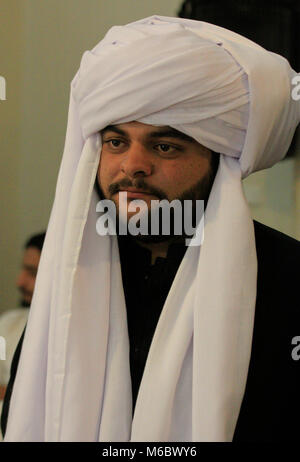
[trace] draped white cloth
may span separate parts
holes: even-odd
[[[291,99],[291,80],[295,73],[285,59],[232,32],[207,23],[182,19],[153,16],[121,27],[113,27],[93,50],[84,53],[79,70],[72,81],[66,142],[53,206],[36,282],[36,287],[10,407],[6,441],[232,441],[245,387],[250,357],[256,297],[257,263],[253,224],[243,192],[241,179],[254,171],[269,167],[284,157],[300,118],[299,104]],[[117,237],[96,234],[96,194],[93,189],[101,151],[100,130],[109,124],[119,124],[135,120],[154,125],[169,125],[191,136],[209,148],[221,153],[220,164],[206,209],[204,241],[202,247],[189,247],[181,263],[163,308],[151,345],[140,387],[133,419],[127,322]]]

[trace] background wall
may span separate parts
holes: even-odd
[[[0,309],[9,308],[16,298],[16,292],[13,288],[19,261],[19,249],[21,234],[19,219],[21,215],[20,204],[20,188],[19,181],[20,159],[20,133],[21,119],[20,115],[21,101],[21,89],[20,85],[22,69],[21,63],[22,47],[22,27],[21,12],[18,2],[14,1],[10,3],[0,0],[0,75],[6,79],[6,101],[0,100],[0,202],[1,206],[0,229]]]
[[[182,0],[7,0],[6,0],[0,0],[0,75],[5,77],[7,84],[6,101],[0,101],[0,157],[1,161],[0,180],[1,213],[0,224],[1,233],[0,240],[0,311],[16,307],[18,296],[14,284],[22,256],[22,245],[27,237],[46,228],[54,196],[57,173],[63,149],[66,126],[70,83],[77,70],[83,52],[95,45],[112,25],[127,23],[154,14],[176,16]],[[272,169],[254,175],[245,181],[245,188],[255,217],[261,221],[296,237],[300,237],[296,211],[297,201],[299,207],[300,185],[296,183],[296,171],[300,172],[299,160],[291,159],[282,162]]]

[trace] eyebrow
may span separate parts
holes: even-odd
[[[126,132],[122,130],[115,125],[109,125],[100,131],[101,135],[104,135],[106,132],[111,131],[118,134],[123,136],[127,136]]]
[[[151,139],[168,138],[180,139],[191,143],[195,143],[196,141],[191,137],[177,130],[172,128],[173,127],[166,126],[156,130],[148,134],[147,137]],[[129,135],[125,131],[121,129],[116,125],[109,125],[102,130],[101,131],[101,135],[104,135],[106,132],[111,131],[125,137]]]

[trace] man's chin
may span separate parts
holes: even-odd
[[[21,302],[19,303],[20,307],[25,308],[29,308],[31,304],[32,303],[27,301],[23,299],[19,301]]]

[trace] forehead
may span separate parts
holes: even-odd
[[[136,121],[125,122],[127,123],[117,124],[113,124],[109,125],[100,132],[104,132],[108,130],[118,129],[126,131],[137,130],[142,130],[147,132],[164,130],[165,129],[171,129],[171,127],[167,126],[157,126]]]
[[[116,133],[125,136],[139,136],[153,138],[161,137],[182,139],[181,140],[192,143],[198,143],[194,139],[187,135],[171,127],[166,125],[162,126],[156,126],[135,121],[126,123],[114,125],[109,125],[100,131],[102,136],[110,132]]]

